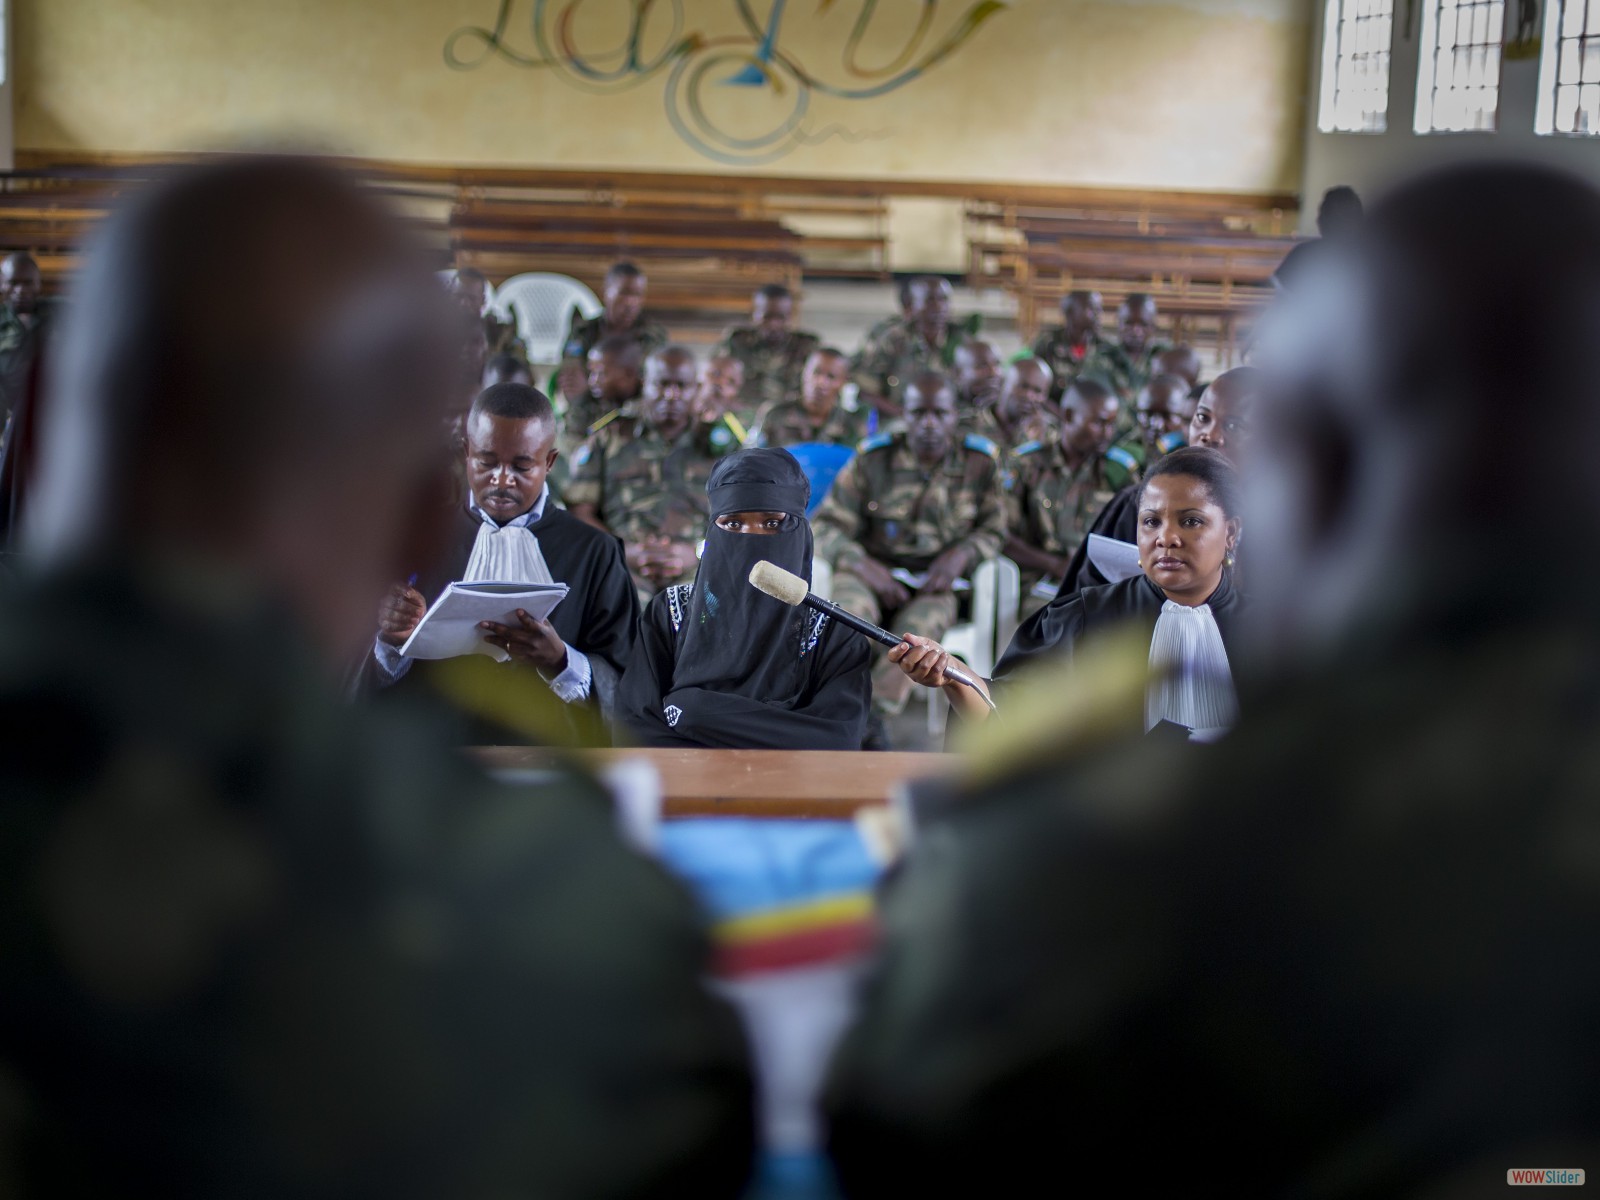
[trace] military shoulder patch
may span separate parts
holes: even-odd
[[[572,453],[569,460],[571,467],[576,468],[582,467],[591,458],[592,446],[586,441],[578,446]]]
[[[966,434],[963,443],[966,449],[986,455],[997,460],[999,456],[999,450],[996,444],[990,439],[978,434]]]
[[[1106,459],[1130,472],[1136,472],[1141,465],[1137,457],[1125,448],[1118,446],[1113,446],[1105,454]]]
[[[891,445],[894,439],[891,433],[881,433],[861,441],[857,447],[857,453],[863,454],[886,448]]]

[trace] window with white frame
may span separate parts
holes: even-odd
[[[1390,65],[1394,10],[1393,0],[1326,0],[1319,124],[1323,132],[1381,133],[1387,129]]]
[[[1538,134],[1600,136],[1600,0],[1547,0],[1541,56],[1540,85],[1535,127]]]
[[[1417,133],[1493,131],[1497,125],[1506,7],[1504,0],[1425,0],[1414,129]]]

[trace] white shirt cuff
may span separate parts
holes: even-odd
[[[547,681],[558,698],[567,703],[579,702],[588,699],[592,684],[592,669],[588,657],[577,648],[567,645],[567,665],[560,674]]]
[[[382,674],[388,683],[396,682],[405,675],[412,665],[412,660],[400,654],[399,649],[378,638],[374,644],[374,658]]]

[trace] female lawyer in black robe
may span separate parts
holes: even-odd
[[[1209,447],[1224,455],[1237,469],[1247,453],[1250,429],[1249,414],[1261,382],[1260,372],[1254,367],[1239,367],[1222,374],[1203,391],[1191,420],[1188,437],[1189,445]],[[1117,493],[1100,511],[1088,532],[1128,543],[1137,542],[1140,484],[1133,484]],[[1085,537],[1071,558],[1056,597],[1067,598],[1082,589],[1105,585],[1108,581],[1088,558],[1089,538]]]
[[[695,583],[675,586],[655,595],[642,616],[631,660],[618,692],[619,735],[644,745],[734,748],[857,750],[861,745],[870,699],[870,650],[866,639],[807,608],[789,606],[756,590],[747,580],[753,567],[764,560],[809,580],[814,542],[805,511],[811,488],[798,463],[785,449],[736,451],[716,464],[708,483],[712,517]]]
[[[1119,583],[1088,588],[1054,600],[1022,624],[994,672],[996,690],[1039,661],[1071,662],[1084,639],[1112,630],[1142,629],[1149,645],[1151,680],[1146,698],[1145,729],[1168,722],[1203,740],[1223,733],[1237,717],[1229,655],[1247,608],[1230,575],[1240,532],[1238,476],[1231,464],[1218,452],[1202,447],[1184,447],[1160,460],[1140,486],[1135,506],[1141,573]],[[889,653],[917,683],[943,687],[954,709],[967,719],[984,720],[988,707],[959,686],[942,682],[948,654],[935,643],[913,637],[912,646]]]

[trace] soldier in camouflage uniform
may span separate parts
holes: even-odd
[[[997,451],[987,439],[958,432],[953,386],[941,374],[921,372],[906,387],[906,430],[863,441],[855,458],[843,467],[813,521],[817,553],[834,567],[833,598],[844,607],[888,628],[939,639],[955,621],[958,609],[953,583],[999,552],[1005,537],[1005,514]],[[897,713],[904,708],[912,681],[898,668],[880,657],[874,672],[874,711],[880,715]],[[897,569],[927,577],[917,586],[909,586],[891,574]]]
[[[763,410],[751,436],[753,445],[779,448],[801,443],[820,443],[854,446],[868,436],[868,413],[858,409],[845,409],[840,394],[848,379],[848,358],[835,348],[822,348],[812,353],[806,363],[802,378],[802,392],[798,400],[779,402]]]
[[[1008,464],[1007,481],[1008,536],[1004,552],[1021,567],[1024,592],[1022,616],[1032,615],[1053,597],[1071,559],[1099,512],[1134,477],[1132,463],[1124,456],[1110,457],[1120,407],[1114,393],[1093,379],[1079,379],[1064,396],[1064,421],[1053,439],[1027,442],[1017,447]]]
[[[919,277],[908,277],[901,280],[895,292],[899,311],[898,315],[883,317],[870,327],[863,341],[868,342],[881,338],[891,326],[898,322],[911,320],[913,313],[912,285]]]
[[[992,406],[999,392],[1003,372],[999,357],[990,342],[970,337],[958,345],[954,357],[954,377],[957,387],[958,416],[962,423],[969,425],[979,412]]]
[[[1051,367],[1053,378],[1051,398],[1058,403],[1070,383],[1082,373],[1109,377],[1114,368],[1111,358],[1113,344],[1099,333],[1103,307],[1099,292],[1081,290],[1068,293],[1061,301],[1063,325],[1040,332],[1033,342],[1032,353]]]
[[[569,405],[583,397],[587,384],[585,372],[589,352],[607,335],[618,334],[636,339],[645,356],[666,346],[670,337],[664,326],[648,318],[643,309],[647,293],[647,277],[640,268],[630,262],[619,262],[611,267],[605,278],[602,295],[603,311],[595,317],[587,318],[574,309],[556,377],[556,389]]]
[[[875,327],[852,360],[852,376],[858,386],[862,406],[875,408],[886,418],[899,417],[905,385],[916,373],[927,370],[946,371],[953,367],[957,348],[966,338],[976,334],[980,318],[976,314],[964,322],[953,322],[949,316],[951,289],[949,282],[939,277],[923,276],[911,279],[903,294],[908,306],[907,315]]]
[[[527,363],[509,354],[502,354],[493,357],[486,363],[482,379],[482,387],[486,389],[501,383],[517,383],[535,387],[532,370]]]
[[[12,409],[24,393],[34,364],[56,321],[56,303],[42,297],[42,276],[34,259],[26,253],[13,253],[0,260],[0,333],[0,430],[4,429]]]
[[[486,360],[508,354],[526,365],[528,352],[519,334],[514,316],[506,320],[501,320],[487,304],[488,278],[476,268],[464,267],[455,270],[451,275],[449,290],[463,308],[480,320],[484,331]]]
[[[1124,404],[1130,406],[1140,390],[1153,374],[1158,373],[1157,362],[1172,346],[1156,336],[1158,313],[1154,299],[1146,293],[1130,293],[1119,307],[1117,340],[1109,346],[1105,366],[1110,382]]]
[[[719,351],[708,359],[701,372],[696,411],[698,435],[709,451],[719,458],[746,445],[751,435],[751,422],[740,415],[739,398],[745,378],[745,367],[737,358]]]
[[[716,460],[701,436],[695,417],[698,383],[694,356],[684,347],[670,346],[647,359],[639,417],[619,417],[600,430],[578,449],[562,496],[572,514],[607,530],[623,541],[629,569],[644,602],[664,587],[692,582],[697,568],[697,545],[703,537],[709,511],[706,485]]]
[[[1124,452],[1132,458],[1140,471],[1166,454],[1186,444],[1186,436],[1196,403],[1190,396],[1190,385],[1184,378],[1171,374],[1157,374],[1139,391],[1134,413],[1135,423],[1134,431],[1118,439],[1115,448]]]
[[[456,716],[435,700],[380,712],[350,705],[336,685],[394,565],[425,549],[442,467],[438,432],[457,354],[440,297],[401,229],[370,197],[320,164],[236,158],[152,187],[108,219],[86,261],[50,404],[41,458],[29,576],[0,598],[0,841],[1,1074],[7,1098],[1,1192],[16,1197],[374,1197],[742,1195],[753,1146],[752,1096],[742,1036],[735,1017],[701,988],[709,950],[694,904],[657,866],[622,843],[606,792],[573,768],[553,763],[535,788],[494,783],[460,753]],[[244,453],[250,483],[219,494],[216,465]]]
[[[569,404],[563,416],[563,453],[569,453],[611,419],[625,415],[636,415],[646,355],[637,341],[625,335],[607,335],[588,352],[585,394]]]
[[[792,292],[782,284],[769,284],[758,290],[753,297],[751,324],[731,329],[718,350],[742,362],[743,382],[736,414],[745,427],[752,427],[761,408],[799,398],[804,364],[821,343],[818,335],[792,327],[794,303]]]
[[[1030,441],[1054,441],[1058,423],[1048,410],[1047,403],[1051,386],[1051,375],[1048,367],[1037,358],[1024,358],[1010,364],[1001,376],[1001,386],[994,403],[977,411],[963,427],[995,442],[1004,465],[1018,445]]]
[[[1155,370],[1157,374],[1174,374],[1185,380],[1189,387],[1191,396],[1197,399],[1204,389],[1201,379],[1202,365],[1198,354],[1192,346],[1180,344],[1161,352],[1155,359]]]
[[[561,416],[557,439],[558,458],[547,479],[551,490],[566,504],[565,493],[579,448],[596,433],[624,417],[636,416],[643,369],[644,356],[636,340],[622,335],[610,335],[599,342],[588,354],[586,393],[575,402],[570,402]]]

